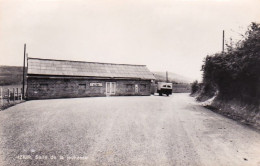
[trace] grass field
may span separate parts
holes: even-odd
[[[0,66],[0,86],[9,85],[15,85],[22,84],[23,74],[22,75],[23,71],[23,70],[22,66]]]

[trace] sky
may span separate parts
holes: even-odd
[[[222,31],[225,30],[225,40],[229,41],[230,36],[236,40],[240,39],[240,33],[244,33],[251,22],[260,22],[260,0],[0,0],[0,65],[7,65],[22,66],[23,62],[24,46],[26,42],[28,56],[36,58],[58,59],[82,61],[128,64],[139,64],[146,65],[152,71],[168,71],[193,79],[201,80],[202,76],[201,67],[206,56],[222,51]]]

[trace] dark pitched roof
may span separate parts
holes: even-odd
[[[28,58],[28,75],[44,75],[67,76],[71,76],[98,77],[121,78],[128,78],[151,79],[155,79],[155,78],[145,65],[136,65],[122,64],[102,63],[92,62],[74,61],[62,60],[46,59],[32,58]]]

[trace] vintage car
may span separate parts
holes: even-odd
[[[158,92],[161,97],[163,94],[166,94],[168,97],[171,93],[172,95],[172,83],[162,82],[158,82],[157,87],[157,94]]]

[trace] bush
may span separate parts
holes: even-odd
[[[191,85],[191,94],[194,94],[199,91],[199,85],[197,80],[195,80]]]
[[[249,27],[245,35],[244,40],[238,42],[234,48],[228,46],[228,52],[219,53],[209,56],[205,57],[204,65],[202,66],[203,76],[204,91],[209,91],[204,88],[219,90],[218,98],[226,100],[237,99],[245,103],[252,104],[250,103],[259,104],[260,102],[260,24],[252,23]]]

